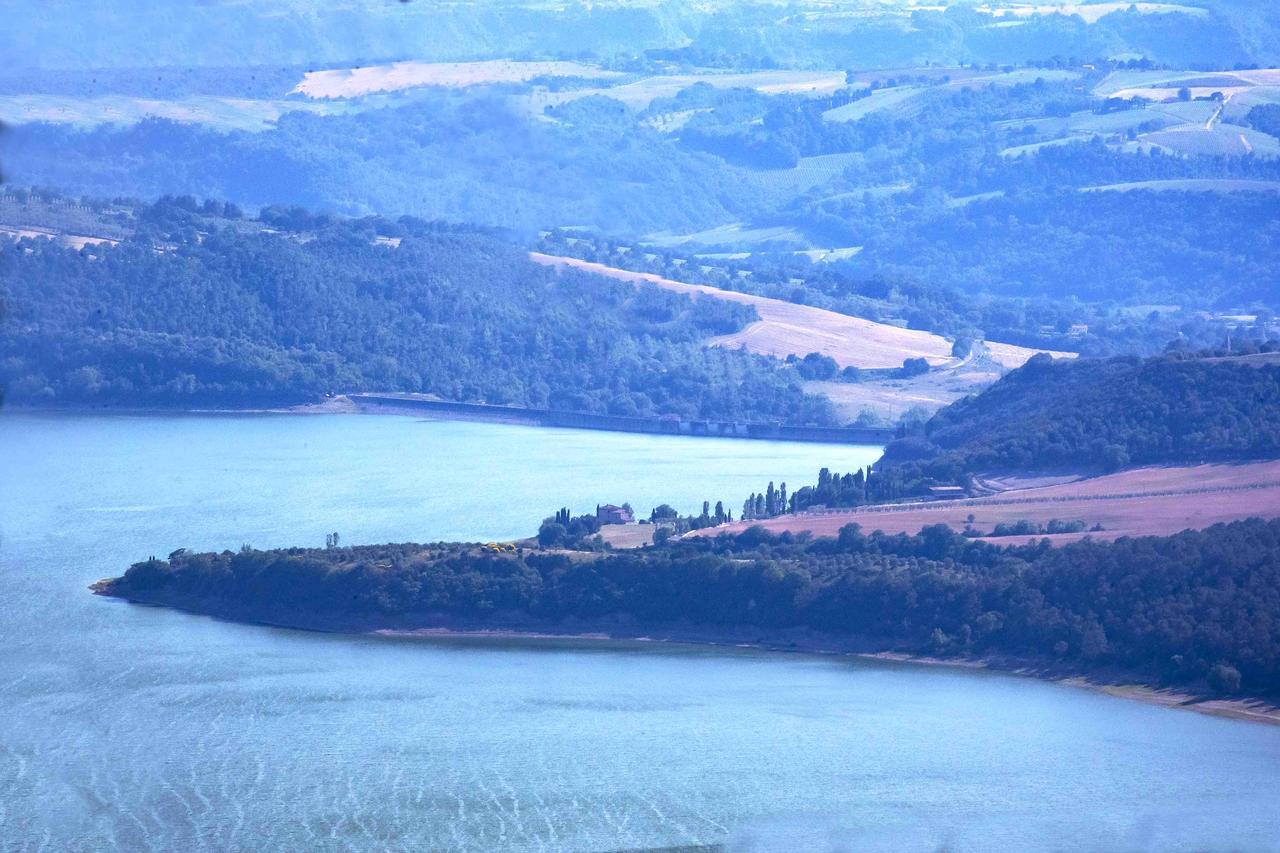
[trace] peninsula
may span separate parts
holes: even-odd
[[[97,593],[236,620],[327,631],[466,631],[645,637],[787,648],[897,654],[1003,666],[1046,675],[1162,687],[1205,697],[1243,696],[1272,701],[1280,692],[1280,624],[1274,590],[1280,587],[1280,520],[1253,519],[1165,537],[999,547],[934,526],[914,535],[864,534],[852,524],[835,538],[815,539],[753,527],[736,535],[681,539],[622,553],[450,543],[188,553],[183,551],[133,564],[123,575],[94,585]]]

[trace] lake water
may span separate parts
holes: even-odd
[[[629,501],[642,511],[664,500],[686,511],[719,498],[735,508],[770,479],[807,483],[823,464],[842,471],[873,461],[877,449],[628,435],[388,417],[0,417],[0,850],[611,850],[723,843],[736,850],[1280,849],[1280,728],[1216,719],[1009,676],[802,656],[665,647],[396,640],[325,635],[234,624],[90,596],[85,585],[146,556],[176,549],[317,544],[333,529],[348,543],[438,539],[497,539],[527,534],[560,504],[583,512],[601,501]]]

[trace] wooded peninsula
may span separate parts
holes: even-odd
[[[939,525],[913,536],[866,534],[852,524],[832,540],[771,533],[757,527],[734,536],[680,539],[630,552],[589,553],[449,543],[187,553],[135,563],[123,576],[96,584],[97,593],[234,619],[321,630],[425,629],[434,627],[564,633],[602,632],[628,637],[667,632],[741,642],[785,644],[816,636],[858,651],[893,651],[970,660],[1009,655],[1047,669],[1086,676],[1121,670],[1151,683],[1210,693],[1272,697],[1280,693],[1280,522],[1252,520],[1169,536],[1125,539],[1110,544],[1087,540],[1055,549],[1045,542],[1008,549],[973,541]]]

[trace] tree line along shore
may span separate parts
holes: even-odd
[[[679,540],[626,552],[574,552],[556,548],[509,548],[453,543],[230,551],[198,554],[183,551],[133,564],[123,576],[96,584],[98,593],[248,621],[327,630],[425,629],[442,627],[574,634],[603,629],[626,636],[662,631],[730,642],[764,642],[807,635],[861,651],[925,655],[962,661],[1005,657],[1060,675],[1109,677],[1119,670],[1142,682],[1206,695],[1274,698],[1280,688],[1280,522],[1251,520],[1168,536],[1079,542],[1055,548],[1044,543],[1006,548],[971,540],[939,525],[913,536],[863,532],[850,524],[837,537],[816,539],[754,527],[737,535]]]
[[[554,520],[563,535],[515,546],[450,543],[287,549],[193,554],[183,551],[135,563],[122,576],[96,585],[98,593],[239,619],[330,630],[421,629],[455,626],[576,633],[591,625],[725,640],[814,635],[873,652],[925,655],[962,661],[1006,659],[1051,672],[1098,679],[1120,670],[1143,683],[1209,696],[1280,697],[1280,519],[1248,518],[1168,535],[1053,543],[1033,536],[1027,544],[990,543],[941,523],[912,534],[872,532],[850,523],[824,538],[754,525],[698,537],[661,537],[637,550],[613,551],[592,537],[592,528],[563,509]],[[1280,459],[1280,365],[1213,353],[1173,353],[1149,359],[1062,362],[1036,357],[978,396],[956,403],[892,444],[874,468],[842,476],[823,469],[814,485],[750,496],[742,511],[749,522],[816,505],[853,506],[915,495],[948,480],[962,491],[975,487],[978,472],[996,461],[1035,471],[1070,457],[1098,473],[1136,462],[1152,464]],[[711,526],[709,502],[689,526]],[[1140,471],[1125,475],[1138,486],[1152,478]]]

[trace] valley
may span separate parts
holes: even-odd
[[[218,0],[0,3],[0,578],[6,597],[0,628],[0,849],[31,850],[534,853],[825,853],[857,851],[1273,850],[1280,831],[1280,6],[1273,0]]]

